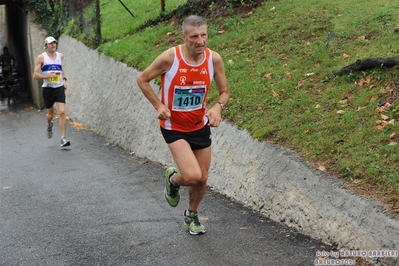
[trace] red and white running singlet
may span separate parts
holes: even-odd
[[[170,70],[161,76],[161,85],[162,91],[161,100],[163,104],[171,110],[171,118],[168,120],[160,120],[160,126],[167,130],[176,130],[182,132],[190,132],[198,130],[208,123],[208,119],[205,115],[206,111],[206,99],[213,79],[214,73],[211,50],[207,48],[204,52],[204,60],[199,65],[192,65],[187,63],[184,59],[182,55],[180,46],[174,47],[175,53],[174,61]]]

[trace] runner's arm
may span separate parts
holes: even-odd
[[[41,68],[44,62],[44,58],[43,55],[39,55],[36,60],[34,69],[33,78],[34,79],[38,79],[36,80],[42,79],[46,79],[55,76],[55,73],[50,73],[44,74],[41,72]]]
[[[68,88],[67,80],[64,68],[63,66],[62,71],[62,77],[64,89],[67,90]],[[60,53],[61,62],[63,63],[64,60],[64,54],[62,53]],[[65,64],[61,64],[63,65]]]
[[[174,53],[173,47],[160,55],[141,73],[137,79],[137,83],[144,95],[150,102],[158,112],[157,118],[160,119],[165,120],[169,119],[171,114],[169,109],[163,104],[151,87],[150,82],[154,79],[160,76],[169,70],[173,63]]]
[[[222,107],[226,106],[229,100],[230,96],[227,79],[225,73],[225,69],[223,61],[220,55],[212,50],[213,63],[214,65],[214,79],[217,86],[219,92],[219,96],[218,101],[206,114],[210,120],[209,125],[213,127],[219,126],[222,120],[221,115]]]

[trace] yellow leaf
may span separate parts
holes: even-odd
[[[273,89],[270,93],[271,96],[278,97],[278,95]]]
[[[71,125],[76,128],[80,129],[84,129],[86,128],[84,124],[74,121],[69,123],[71,124]]]
[[[337,114],[342,114],[346,112],[343,110],[339,110],[338,109]]]
[[[383,106],[379,106],[376,108],[377,112],[383,112],[390,109],[391,105],[391,104],[387,102],[387,104],[386,102]]]
[[[321,165],[318,167],[317,166],[317,170],[325,172],[326,171],[326,167]]]
[[[306,81],[307,80],[301,80],[297,83],[297,87],[301,87]]]
[[[208,222],[209,221],[209,217],[201,216],[199,218],[200,222],[204,224]]]
[[[267,73],[263,75],[263,78],[271,79],[272,77],[272,73]]]
[[[378,96],[377,95],[373,95],[370,100],[370,104],[371,103],[377,100]]]

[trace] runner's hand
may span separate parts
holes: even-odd
[[[158,113],[157,118],[161,120],[166,120],[170,119],[171,115],[171,113],[169,109],[164,105],[163,104],[159,107],[158,107],[157,111]]]
[[[209,122],[209,126],[212,127],[218,127],[220,124],[222,120],[220,111],[216,108],[212,108],[204,115],[208,117]]]

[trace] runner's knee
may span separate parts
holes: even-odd
[[[196,185],[203,184],[207,182],[207,174],[205,177],[202,173],[200,169],[196,170],[197,169],[190,169],[187,171],[185,171],[182,175],[185,181],[188,185]]]
[[[59,111],[58,109],[58,115],[61,117],[65,116],[66,114],[64,109],[60,109]]]

